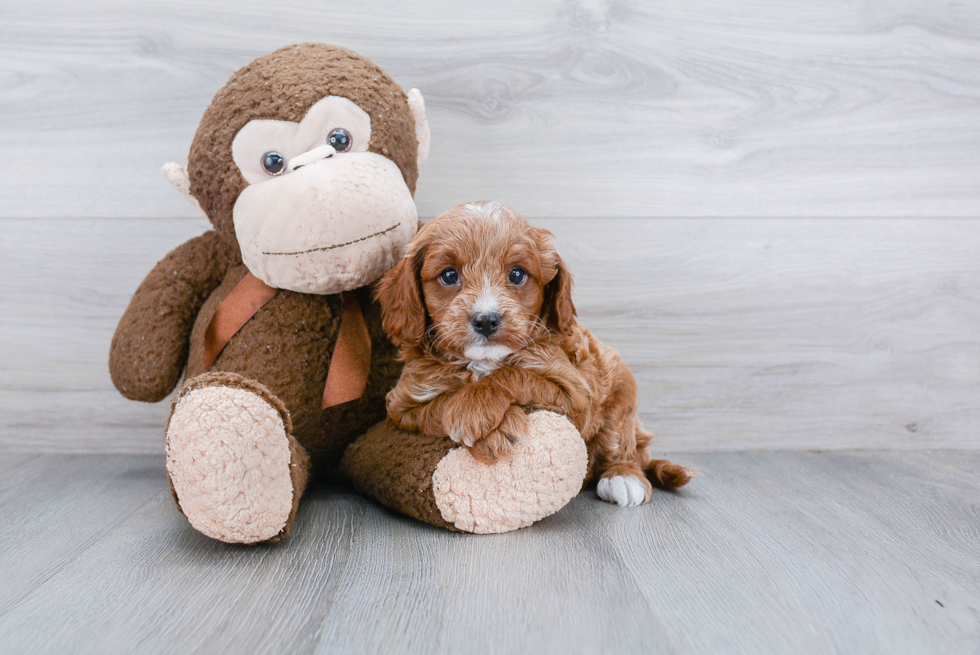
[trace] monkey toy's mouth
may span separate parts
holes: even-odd
[[[292,252],[263,252],[262,255],[277,256],[301,255],[316,252],[320,252],[332,250],[349,246],[377,237],[396,230],[401,225],[397,223],[385,229],[363,237],[342,243],[327,246]]]

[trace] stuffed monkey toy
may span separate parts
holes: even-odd
[[[478,463],[453,443],[400,431],[385,424],[385,394],[396,384],[401,368],[395,349],[382,331],[380,310],[369,287],[398,261],[419,226],[413,196],[419,169],[429,150],[429,130],[422,96],[415,88],[406,93],[374,63],[345,49],[321,44],[300,44],[262,56],[235,73],[206,110],[192,144],[187,166],[165,165],[166,176],[210,219],[213,229],[182,244],[160,261],[137,289],[114,334],[108,362],[113,383],[126,398],[154,403],[167,397],[184,376],[185,382],[174,398],[166,432],[167,473],[176,503],[193,527],[209,537],[231,543],[274,542],[288,535],[310,476],[339,477],[392,508],[435,525],[468,532],[499,532],[522,527],[558,510],[581,488],[586,468],[585,445],[566,418],[546,412],[535,414],[533,434],[513,461],[491,467]]]

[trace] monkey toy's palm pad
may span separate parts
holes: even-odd
[[[402,511],[453,529],[483,531],[519,527],[556,509],[570,497],[548,476],[558,470],[563,482],[582,476],[567,467],[563,449],[531,438],[525,458],[493,470],[475,468],[451,445],[380,427],[365,433],[385,418],[385,394],[396,384],[401,370],[396,350],[382,330],[380,308],[372,299],[371,285],[397,262],[417,230],[418,220],[413,197],[418,171],[428,152],[429,132],[422,95],[415,89],[405,92],[375,64],[341,47],[302,43],[259,58],[235,73],[206,110],[191,147],[187,166],[165,165],[166,176],[211,222],[213,229],[177,247],[156,265],[136,291],[113,336],[109,366],[114,385],[128,398],[149,402],[164,400],[184,377],[166,429],[167,471],[178,506],[195,528],[212,538],[235,543],[275,542],[288,534],[308,479],[336,472],[347,447],[364,434],[343,472],[358,488]],[[546,476],[542,464],[546,451],[559,466]]]

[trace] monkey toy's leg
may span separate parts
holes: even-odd
[[[549,411],[537,411],[530,415],[529,436],[514,447],[512,458],[488,465],[474,459],[468,450],[446,438],[436,438],[405,431],[384,423],[377,425],[349,446],[341,463],[341,474],[360,492],[397,511],[433,525],[456,531],[485,534],[506,532],[527,526],[558,511],[581,490],[588,466],[587,450],[579,433],[567,418]]]
[[[288,534],[308,478],[309,458],[302,446],[292,437],[289,414],[282,402],[261,384],[233,373],[206,373],[187,381],[174,400],[166,436],[167,472],[177,505],[194,528],[211,538],[230,543],[276,542]]]

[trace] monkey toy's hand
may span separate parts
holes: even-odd
[[[166,397],[180,380],[188,355],[190,334],[199,311],[207,298],[219,285],[235,256],[231,245],[213,230],[184,243],[159,262],[138,288],[117,327],[110,349],[109,367],[112,380],[119,391],[128,398],[148,402],[156,402]]]

